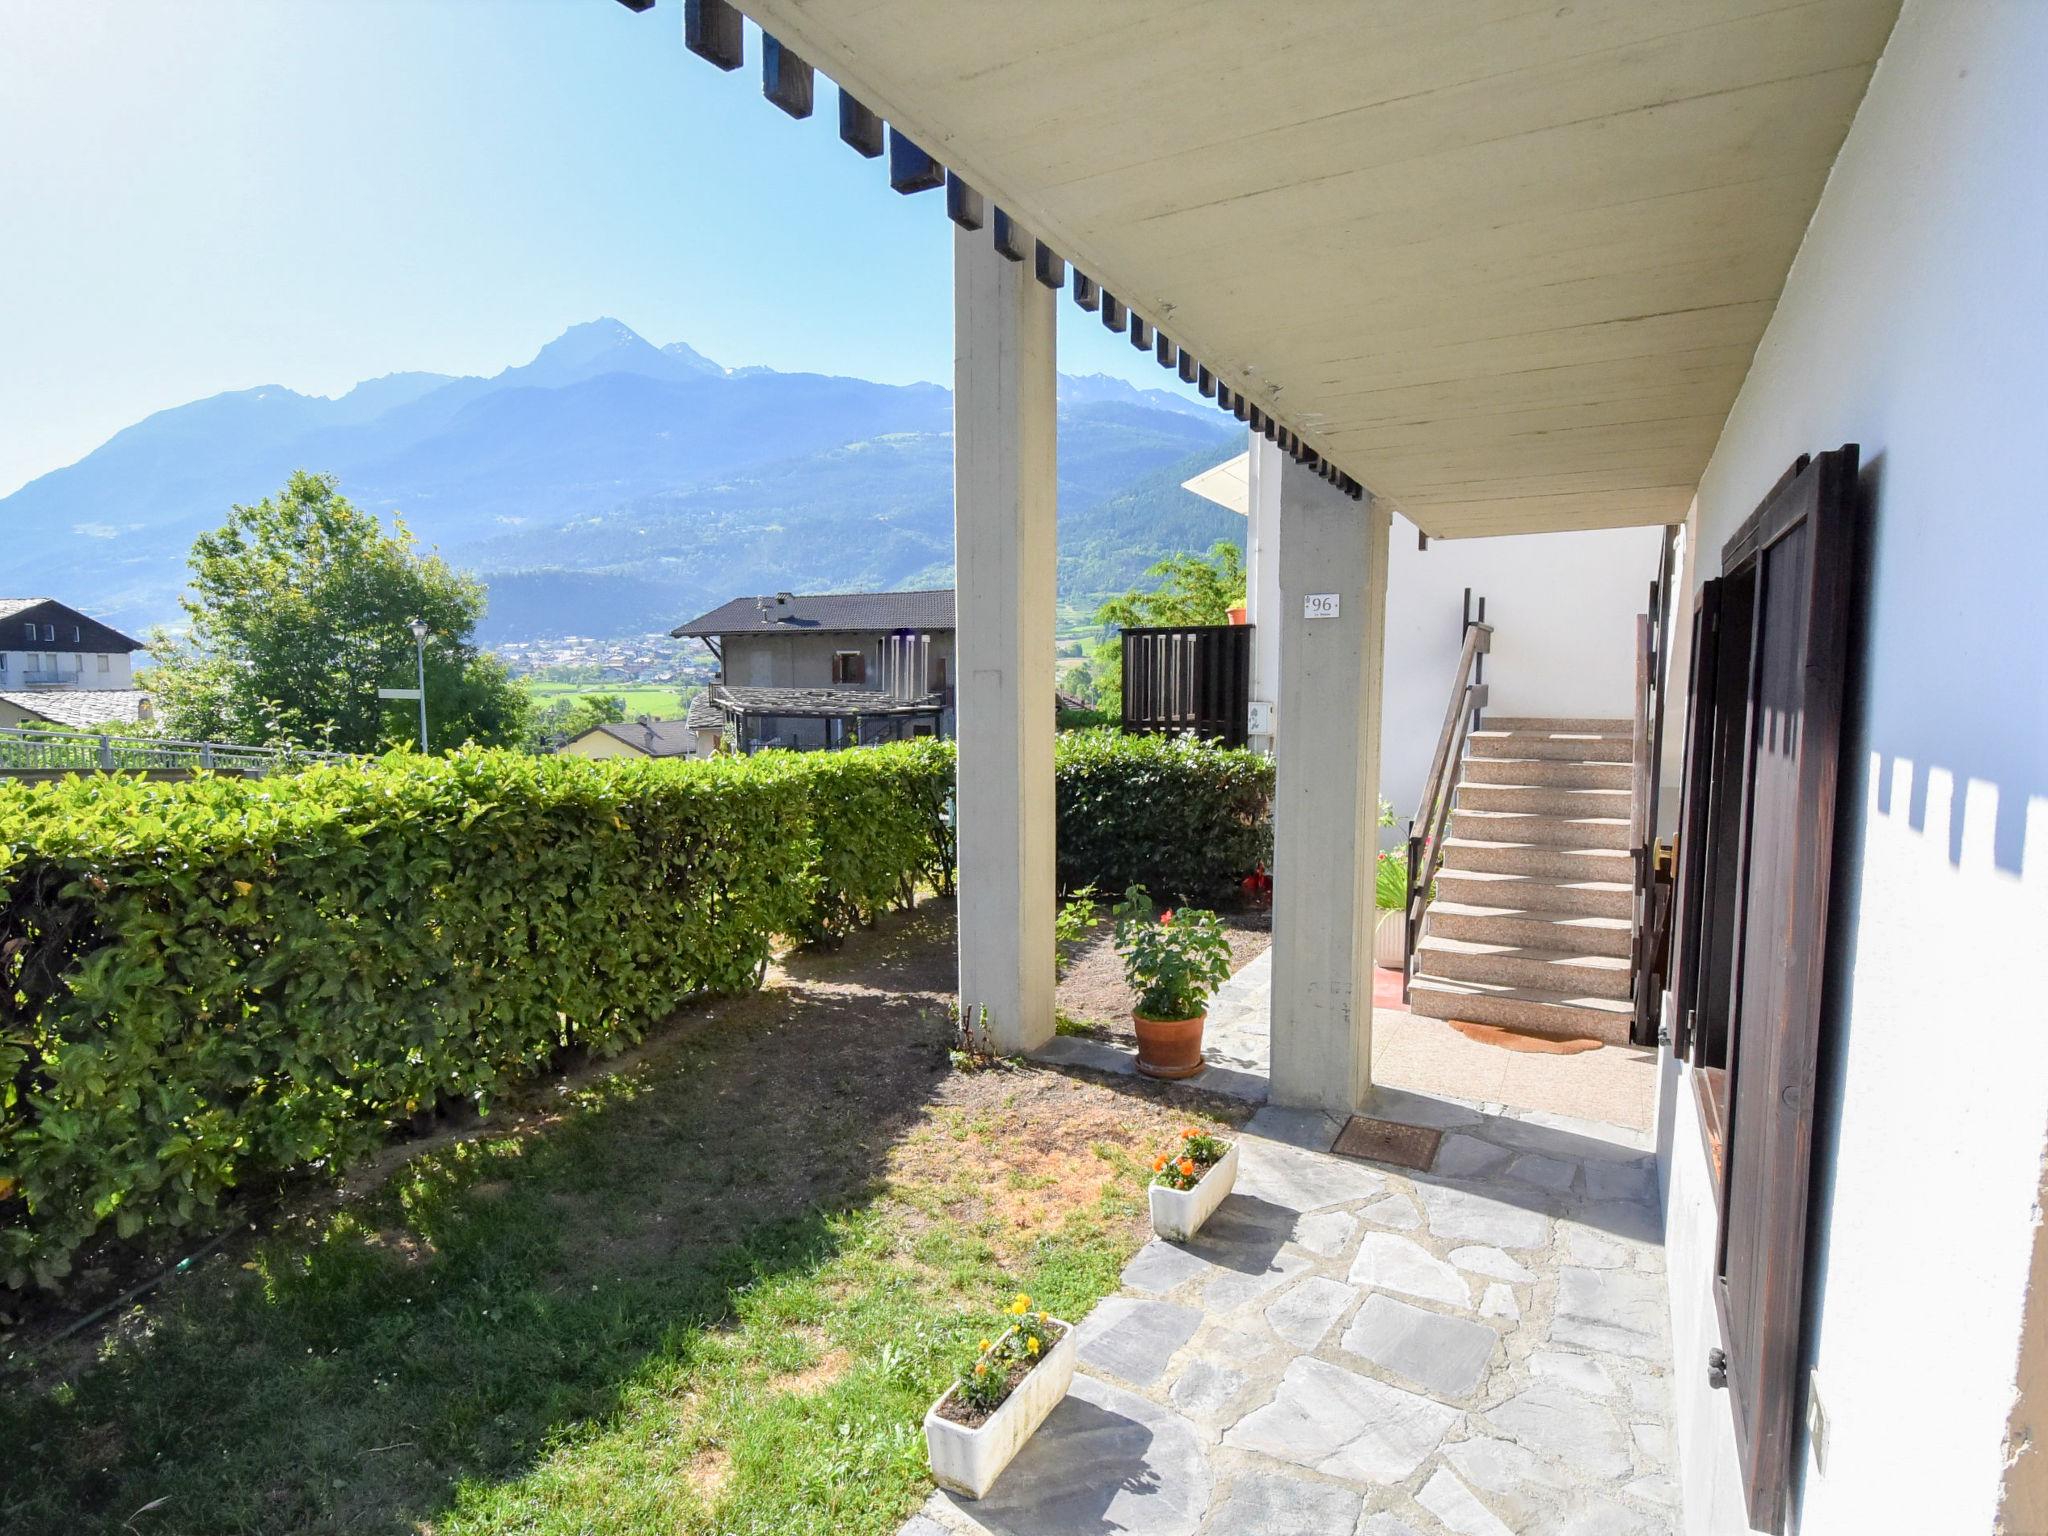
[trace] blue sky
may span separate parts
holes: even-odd
[[[607,0],[0,0],[0,495],[81,455],[147,412],[224,390],[272,383],[323,394],[395,369],[496,373],[576,321],[613,314],[658,344],[681,339],[721,362],[853,374],[886,381],[951,380],[950,232],[938,192],[906,198],[889,191],[884,170],[838,142],[832,89],[820,81],[818,114],[795,123],[760,98],[753,29],[746,69],[725,75],[682,50],[680,0],[639,16]],[[1061,366],[1168,388],[1171,376],[1061,300]]]

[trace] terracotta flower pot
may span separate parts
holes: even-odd
[[[1187,1019],[1167,1021],[1151,1019],[1134,1011],[1132,1015],[1138,1042],[1137,1072],[1158,1079],[1184,1079],[1199,1073],[1205,1066],[1202,1049],[1206,1012]]]

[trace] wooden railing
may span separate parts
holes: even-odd
[[[1193,734],[1239,748],[1248,743],[1252,628],[1245,624],[1125,628],[1121,633],[1122,680],[1121,727],[1127,733]]]
[[[1476,678],[1480,659],[1490,650],[1491,626],[1481,622],[1468,622],[1443,725],[1416,815],[1410,823],[1407,852],[1407,898],[1404,917],[1403,997],[1406,1001],[1415,968],[1415,955],[1428,898],[1442,863],[1444,841],[1466,740],[1487,700],[1487,686]]]

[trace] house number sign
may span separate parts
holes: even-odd
[[[1339,593],[1318,593],[1304,595],[1303,615],[1305,620],[1332,619],[1339,617]]]

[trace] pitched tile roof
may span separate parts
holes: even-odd
[[[674,637],[710,637],[742,633],[784,633],[793,631],[864,632],[900,630],[951,631],[955,624],[955,594],[951,588],[919,591],[812,594],[737,598],[671,631]]]
[[[0,700],[58,726],[71,729],[90,729],[110,723],[132,723],[145,717],[145,706],[152,697],[145,689],[58,689],[12,691],[0,690]]]
[[[142,649],[142,643],[61,602],[47,597],[0,598],[0,623],[26,615],[33,615],[37,623],[50,625],[55,631],[53,638],[34,642],[0,630],[0,648],[20,647],[67,653],[90,652],[131,652]],[[73,641],[71,633],[74,626],[80,637]]]
[[[652,757],[685,755],[696,747],[695,733],[685,720],[637,720],[600,724],[594,728]]]

